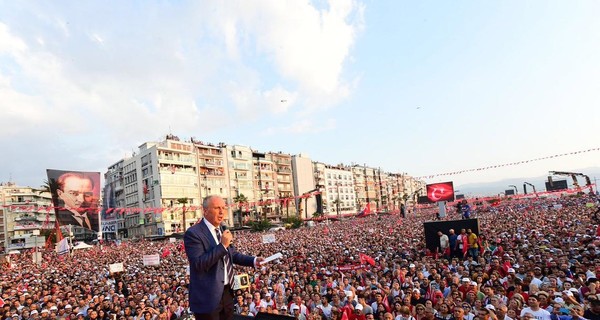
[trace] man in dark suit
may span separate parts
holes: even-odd
[[[230,231],[222,228],[221,224],[227,215],[227,208],[223,199],[218,196],[207,196],[203,202],[204,218],[198,223],[187,230],[184,236],[185,249],[190,265],[190,273],[189,296],[190,308],[197,320],[233,320],[233,309],[234,305],[233,296],[233,263],[240,265],[258,267],[264,259],[247,255],[240,253],[231,245],[232,235]]]

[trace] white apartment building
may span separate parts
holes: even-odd
[[[228,177],[230,185],[230,197],[229,201],[233,225],[238,226],[254,219],[253,214],[255,213],[249,204],[256,201],[253,182],[253,167],[252,151],[250,147],[237,145],[229,145],[225,147],[226,158],[228,173]],[[247,204],[240,204],[245,201]]]
[[[203,143],[192,138],[188,141],[181,141],[177,136],[167,135],[164,141],[143,143],[131,157],[119,160],[109,167],[105,175],[104,203],[103,220],[117,224],[117,232],[104,238],[127,238],[165,236],[184,231],[202,218],[202,200],[209,195],[219,195],[228,201],[229,213],[226,222],[229,226],[239,226],[261,219],[277,222],[288,216],[298,216],[304,219],[312,218],[315,212],[320,211],[328,216],[342,215],[359,212],[370,202],[373,213],[379,209],[389,210],[395,206],[400,192],[400,180],[404,192],[412,191],[418,182],[413,182],[406,175],[400,176],[383,172],[379,169],[362,166],[332,166],[313,162],[305,155],[293,155],[271,152],[263,153],[253,150],[248,146]]]
[[[9,182],[0,185],[0,212],[2,213],[0,225],[2,229],[2,243],[0,246],[5,248],[6,252],[13,250],[29,249],[36,246],[43,247],[46,239],[45,235],[49,234],[55,230],[55,216],[50,193],[39,190],[34,188],[17,186],[16,184]],[[39,236],[34,235],[35,231],[40,232]]]
[[[329,166],[324,166],[325,186],[323,189],[324,201],[324,214],[331,216],[338,216],[354,213],[356,213],[356,194],[353,175],[351,168],[343,166]]]

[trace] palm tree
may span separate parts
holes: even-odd
[[[334,205],[335,205],[336,211],[336,213],[339,219],[341,216],[340,208],[341,200],[338,198],[336,199],[331,203]]]
[[[183,225],[182,223],[183,228],[182,228],[184,233],[186,230],[186,204],[188,203],[189,199],[186,197],[177,199],[178,204],[183,204],[182,213],[182,219]]]
[[[294,199],[290,197],[289,197],[285,199],[286,211],[286,217],[289,218],[289,208],[290,202]]]
[[[44,180],[42,185],[41,185],[39,190],[37,190],[38,194],[41,194],[45,192],[50,193],[52,198],[53,205],[56,206],[58,205],[58,198],[57,191],[60,187],[57,180],[55,179],[50,179],[48,180]]]
[[[237,204],[237,209],[236,211],[239,217],[239,224],[240,226],[243,225],[242,212],[242,206],[246,203],[248,202],[248,198],[242,193],[240,193],[235,197],[233,198],[233,202]]]

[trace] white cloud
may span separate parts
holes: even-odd
[[[349,57],[349,51],[354,44],[357,33],[362,29],[363,7],[357,1],[345,0],[343,1],[328,1],[329,8],[319,10],[310,3],[299,1],[293,2],[271,1],[268,6],[239,5],[240,28],[253,31],[254,42],[259,51],[271,57],[278,73],[286,79],[296,83],[298,93],[311,106],[331,106],[347,96],[349,91],[349,81],[342,78],[342,70]]]
[[[96,8],[100,3],[79,3],[74,5],[5,3],[0,6],[0,71],[0,136],[36,137],[40,131],[52,134],[55,142],[78,151],[93,146],[92,158],[117,160],[121,155],[100,156],[118,150],[129,150],[144,141],[154,139],[169,131],[182,135],[202,135],[207,132],[235,127],[237,122],[250,123],[276,116],[284,126],[273,130],[285,133],[312,132],[331,129],[334,124],[315,126],[303,118],[310,111],[334,106],[347,96],[353,79],[344,79],[343,70],[362,25],[362,8],[360,3],[350,0],[330,1],[324,9],[305,1],[240,1],[207,1],[193,4],[147,3],[134,11],[128,3],[118,3],[108,11]],[[62,154],[53,160],[66,163],[55,167],[71,167]],[[291,119],[301,121],[285,125]],[[83,12],[99,12],[94,16]],[[87,161],[91,156],[80,155]]]

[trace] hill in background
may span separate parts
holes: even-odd
[[[503,195],[505,190],[514,189],[508,185],[513,185],[517,186],[518,194],[523,194],[523,185],[525,181],[535,185],[537,191],[539,192],[546,191],[545,183],[548,179],[548,175],[544,176],[513,178],[487,183],[474,183],[455,186],[456,194],[463,194],[468,197],[477,196],[492,196],[502,193]],[[595,183],[593,178],[597,178],[600,183],[600,167],[584,168],[572,172],[582,173],[590,177],[592,183]],[[562,180],[567,180],[569,188],[573,188],[573,179],[569,176],[553,176],[553,181]],[[585,186],[586,182],[584,177],[578,176],[577,179],[580,186]],[[527,185],[527,192],[532,193],[533,191],[531,187]]]

